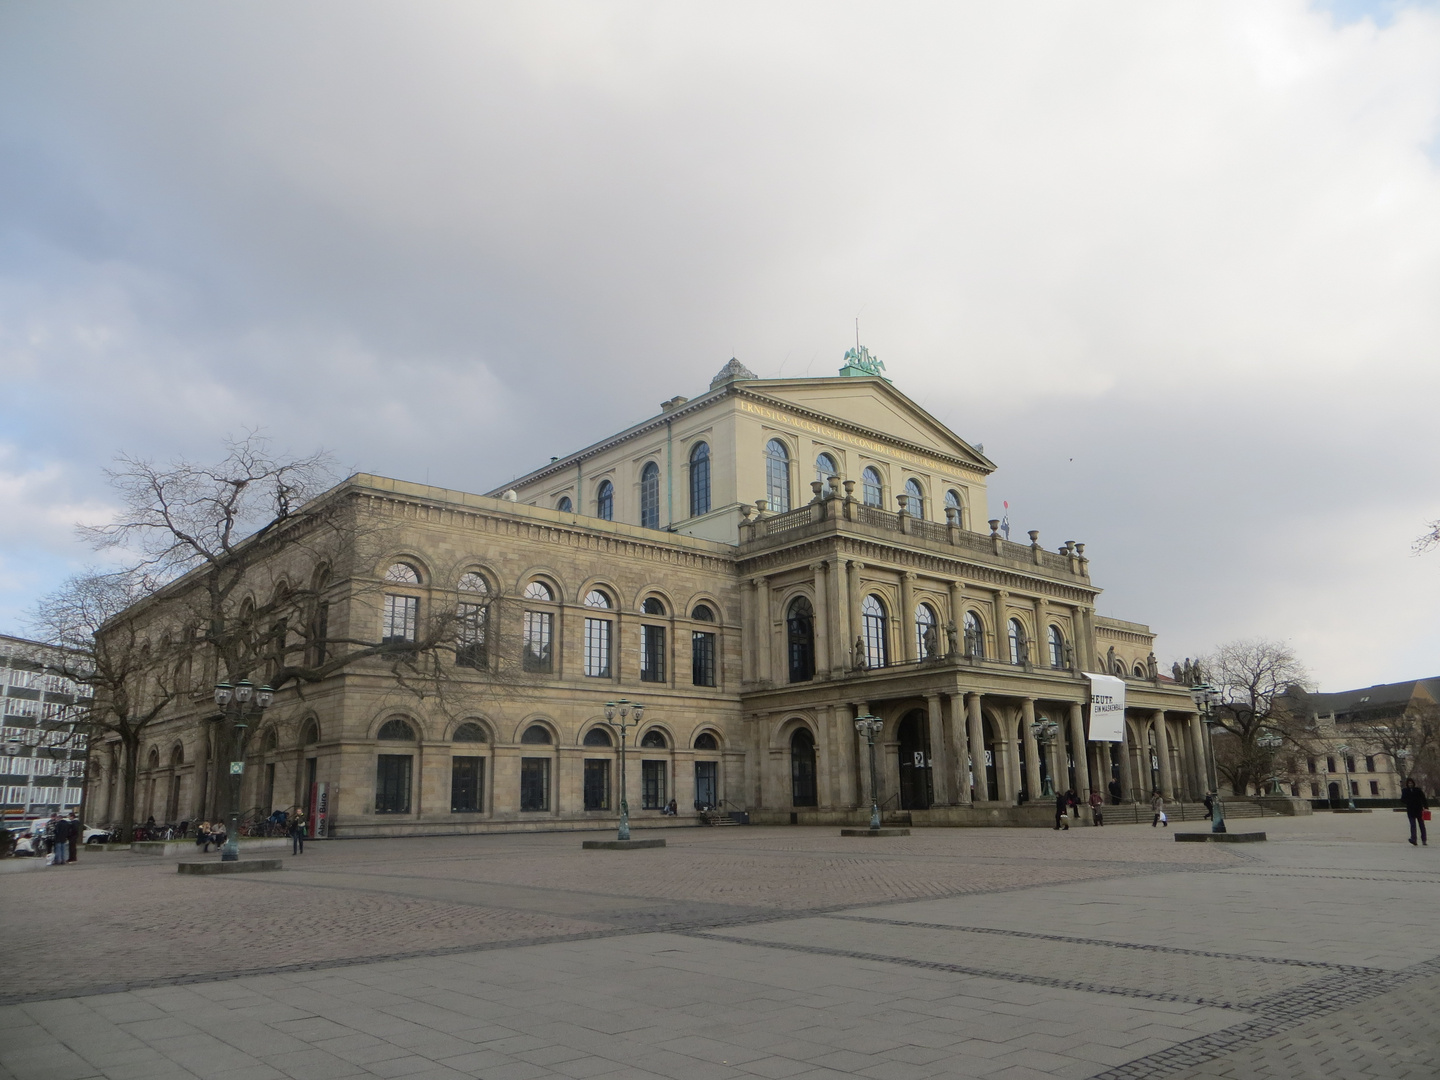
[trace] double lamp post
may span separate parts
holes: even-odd
[[[607,702],[604,711],[607,722],[618,730],[620,746],[619,762],[620,812],[617,840],[630,841],[626,774],[626,735],[629,728],[640,726],[645,706],[621,698],[618,702]]]
[[[232,752],[229,768],[228,810],[226,832],[226,841],[221,850],[221,861],[238,861],[239,853],[240,795],[244,769],[244,745],[247,729],[252,722],[258,722],[273,700],[274,690],[267,684],[256,690],[248,679],[241,678],[233,687],[226,681],[215,686],[214,700],[221,710],[221,720],[229,720]]]

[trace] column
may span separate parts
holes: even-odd
[[[986,774],[984,756],[983,724],[980,693],[972,693],[965,695],[965,702],[968,732],[968,741],[974,780],[975,801],[985,801],[990,798],[986,785]]]
[[[844,665],[847,670],[854,666],[853,646],[855,638],[859,635],[862,624],[860,611],[861,599],[861,590],[860,573],[866,564],[857,560],[849,562],[848,587],[848,600],[847,604],[849,627],[849,636],[845,643],[845,652],[846,660]]]
[[[832,735],[833,726],[828,723],[827,708],[821,707],[815,710],[817,808],[833,808],[836,804],[832,779],[832,770],[835,758]]]
[[[1087,802],[1092,789],[1091,776],[1087,752],[1089,747],[1085,737],[1082,704],[1072,701],[1069,705],[1069,720],[1072,754],[1075,764],[1077,795],[1083,804]]]
[[[848,578],[845,560],[836,558],[833,562],[833,573],[829,575],[830,593],[831,632],[830,637],[831,651],[825,662],[837,677],[848,669],[847,651],[853,638],[850,628],[848,593]]]
[[[915,607],[913,592],[917,574],[907,571],[901,575],[901,618],[897,620],[902,635],[901,654],[907,662],[917,662],[919,658],[916,636]]]
[[[676,801],[678,814],[688,815],[695,812],[695,767],[693,750],[677,750],[672,754],[673,786],[672,796]],[[577,755],[574,766],[576,779],[576,792],[573,798],[572,807],[577,809],[583,805],[583,759],[583,755]]]
[[[813,575],[814,603],[814,628],[813,663],[816,679],[825,676],[829,654],[830,625],[826,565],[825,561],[818,561],[809,565]]]
[[[1038,596],[1034,601],[1035,634],[1029,649],[1031,667],[1041,670],[1051,670],[1051,662],[1049,652],[1049,609],[1047,599]]]
[[[1024,743],[1025,765],[1025,786],[1030,800],[1040,799],[1042,789],[1040,763],[1037,745],[1032,726],[1035,721],[1034,700],[1028,697],[1021,698],[1021,737]],[[1054,777],[1057,784],[1061,783],[1060,777]]]
[[[1120,747],[1119,761],[1121,772],[1122,801],[1131,802],[1137,801],[1134,772],[1134,765],[1131,748],[1130,733],[1130,725],[1128,719],[1122,718],[1122,733],[1123,737]]]
[[[1156,751],[1159,761],[1161,794],[1167,800],[1175,798],[1175,788],[1173,783],[1167,726],[1164,711],[1157,710],[1151,715],[1155,733]]]
[[[931,752],[930,757],[934,805],[949,805],[952,801],[949,795],[949,768],[940,697],[938,693],[926,694]]]
[[[965,734],[965,704],[961,698],[951,693],[944,704],[949,715],[950,729],[950,775],[953,783],[951,805],[971,806],[971,742]]]
[[[949,583],[950,606],[949,621],[955,625],[957,638],[957,649],[963,652],[964,630],[964,608],[963,585],[960,581],[953,581]],[[942,635],[941,639],[945,644],[946,656],[950,655],[947,635]]]
[[[1004,662],[1008,662],[1010,658],[1008,640],[1008,592],[1002,589],[995,592],[993,600],[994,648],[987,651],[987,655],[992,656]]]
[[[1005,771],[1008,778],[1008,791],[1005,792],[1004,799],[1011,804],[1015,804],[1022,781],[1020,774],[1019,745],[1017,736],[1015,719],[1012,713],[1005,720],[1005,737],[1004,742],[1007,762]]]
[[[838,784],[837,803],[838,807],[854,807],[859,805],[856,780],[856,735],[854,727],[855,711],[851,705],[837,705],[832,710],[832,717],[837,760],[836,767]]]
[[[771,667],[773,627],[770,608],[768,581],[764,576],[752,578],[755,594],[753,608],[755,618],[754,625],[754,634],[756,665],[756,679],[767,684],[772,680]]]
[[[743,586],[739,589],[741,638],[741,683],[753,682],[758,678],[755,657],[755,643],[759,636],[759,621],[753,610],[753,590]]]

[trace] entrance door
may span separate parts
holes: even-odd
[[[925,712],[917,709],[905,715],[898,728],[900,809],[929,809],[933,800],[933,793],[928,718]]]
[[[718,763],[713,761],[696,761],[695,766],[695,809],[718,806]]]
[[[1340,800],[1342,797],[1339,783],[1331,781],[1328,785],[1328,795],[1329,799],[1332,803]]]
[[[818,797],[816,774],[816,750],[813,738],[807,729],[799,728],[793,734],[791,740],[792,805],[796,807],[812,807],[817,805]]]

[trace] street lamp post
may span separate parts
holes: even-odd
[[[878,831],[882,827],[878,799],[878,779],[875,746],[875,738],[883,732],[884,724],[881,719],[872,715],[866,714],[857,717],[854,724],[858,734],[866,738],[869,749],[870,785],[872,796],[871,818],[869,828],[873,831]]]
[[[1055,742],[1059,728],[1059,724],[1047,718],[1032,723],[1031,729],[1043,758],[1045,768],[1043,780],[1042,797],[1053,797],[1056,793],[1053,786],[1052,773],[1051,748]]]
[[[221,851],[221,861],[238,861],[239,849],[240,794],[244,767],[244,745],[247,728],[252,720],[258,721],[273,700],[274,690],[267,684],[256,690],[248,679],[242,678],[233,687],[226,681],[215,686],[214,699],[231,728],[231,745],[230,776],[226,839]]]
[[[1282,745],[1283,740],[1280,736],[1273,733],[1267,733],[1256,738],[1256,745],[1269,752],[1269,780],[1272,786],[1271,795],[1276,796],[1282,795],[1280,781],[1275,769],[1275,751]]]
[[[1349,764],[1348,757],[1352,748],[1347,744],[1342,743],[1337,748],[1338,753],[1340,754],[1345,785],[1345,792],[1347,800],[1347,808],[1351,810],[1356,809],[1351,783],[1349,777]]]
[[[1220,697],[1218,689],[1204,682],[1193,685],[1190,689],[1192,698],[1200,712],[1205,726],[1206,734],[1210,795],[1211,799],[1212,833],[1226,833],[1223,804],[1218,787],[1218,770],[1215,758],[1213,739],[1213,727],[1216,722],[1215,709]]]
[[[625,699],[621,699],[617,702],[607,702],[604,711],[607,722],[618,730],[620,742],[620,767],[619,772],[620,794],[620,812],[617,839],[623,841],[631,840],[629,826],[626,771],[626,737],[629,727],[639,727],[645,707],[639,703],[632,703]],[[629,720],[633,714],[633,721]]]

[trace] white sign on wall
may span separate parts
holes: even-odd
[[[1091,684],[1089,740],[1094,741],[1124,742],[1125,681],[1115,676],[1085,673]]]

